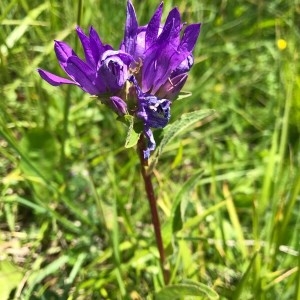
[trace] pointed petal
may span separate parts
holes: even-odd
[[[200,24],[192,24],[187,26],[185,30],[180,44],[176,52],[174,49],[172,55],[172,47],[167,47],[161,51],[157,64],[158,65],[156,77],[153,82],[153,88],[152,92],[156,93],[160,86],[166,82],[173,71],[180,66],[181,63],[187,59],[191,55],[200,32]],[[168,61],[168,63],[164,63],[164,61]]]
[[[92,54],[96,65],[97,65],[102,55],[106,49],[101,40],[98,34],[94,28],[92,27],[91,26],[89,34],[90,40],[90,45]]]
[[[134,59],[137,63],[140,59],[143,59],[145,51],[145,41],[146,27],[144,26],[140,26],[138,30],[138,34],[137,35],[135,48]]]
[[[99,91],[93,83],[95,75],[95,74],[91,68],[84,62],[76,56],[71,56],[68,60],[67,62],[66,71],[71,78],[80,85],[81,88],[88,93],[92,95],[96,95],[100,93]]]
[[[171,100],[175,99],[178,95],[180,91],[184,85],[188,77],[188,75],[186,72],[185,74],[181,74],[166,81],[166,82],[159,90],[157,94],[158,97],[161,98],[165,98]]]
[[[79,85],[73,81],[64,78],[51,73],[42,69],[37,69],[38,72],[41,77],[46,81],[53,86],[59,86],[63,84],[70,84]]]
[[[100,37],[97,32],[92,25],[90,28],[89,35],[90,39],[93,39],[97,44],[99,48],[100,49],[103,45],[102,41],[101,41]]]
[[[137,37],[138,24],[136,14],[133,6],[130,0],[128,0],[127,5],[127,16],[126,20],[124,38],[123,43],[124,51],[132,55],[134,54],[135,50],[136,37]]]
[[[180,44],[177,50],[172,43],[174,40],[174,36],[177,36],[177,29],[174,23],[171,30],[163,28],[164,30],[152,47],[146,52],[145,57],[144,68],[148,67],[147,73],[142,73],[145,74],[145,80],[151,82],[152,93],[156,93],[160,88],[168,79],[173,71],[185,60],[186,60],[193,50],[198,37],[200,32],[200,24],[191,24],[186,28]],[[169,32],[168,36],[166,36],[165,45],[160,39],[163,34],[167,34]],[[155,71],[151,74],[150,69],[154,66]],[[149,79],[149,73],[153,77]]]
[[[180,14],[177,8],[175,7],[170,11],[165,23],[165,25],[163,29],[164,32],[165,28],[171,25],[172,25],[172,29],[171,34],[169,38],[169,42],[175,47],[179,47],[178,46],[180,42],[180,32],[182,27]]]
[[[146,49],[148,49],[151,45],[157,38],[159,30],[162,14],[163,6],[163,2],[161,2],[151,19],[148,25],[146,30],[145,41]]]
[[[159,58],[157,65],[158,65],[157,70],[157,75],[153,82],[153,84],[152,93],[156,93],[159,89],[168,79],[172,73],[178,66],[187,56],[189,54],[183,53],[178,53],[173,51],[173,54],[170,55],[170,51],[172,54],[172,48],[167,48],[162,51]],[[165,61],[167,63],[162,63]]]
[[[200,33],[201,24],[199,23],[197,24],[192,24],[186,27],[180,44],[178,48],[179,53],[180,52],[184,51],[185,52],[189,52],[189,55],[193,50],[194,48]]]
[[[57,41],[55,39],[54,49],[59,63],[63,70],[65,70],[67,59],[72,56],[77,56],[73,49],[66,43],[65,42]]]
[[[179,66],[172,72],[171,77],[172,78],[173,78],[181,74],[187,73],[190,70],[194,63],[194,59],[192,54],[189,54],[189,56],[179,64]]]
[[[96,70],[96,65],[92,52],[90,44],[90,38],[85,35],[82,29],[78,26],[77,25],[76,31],[79,38],[81,42],[84,52],[86,61],[88,65],[92,68]]]
[[[173,23],[169,22],[167,26],[165,25],[162,32],[156,41],[150,48],[146,50],[145,55],[143,66],[143,92],[147,92],[152,88],[155,81],[163,76],[166,73],[161,74],[162,70],[160,70],[160,74],[157,69],[168,68],[170,56],[175,51],[169,41],[172,34],[173,27]]]

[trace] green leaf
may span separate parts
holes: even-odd
[[[172,208],[172,212],[171,216],[172,220],[172,229],[173,233],[174,233],[182,229],[184,214],[185,210],[182,210],[182,201],[187,197],[185,197],[195,186],[199,181],[203,174],[203,170],[200,170],[185,182],[178,194],[176,195]]]
[[[1,261],[0,259],[0,299],[4,300],[9,299],[9,296],[12,290],[16,288],[18,286],[22,279],[23,275],[20,269],[7,260],[6,260]]]
[[[246,284],[246,283],[249,278],[254,267],[256,257],[259,252],[260,251],[256,251],[252,257],[248,266],[245,272],[239,282],[232,296],[233,296],[233,299],[244,299],[240,297],[244,291],[247,291]]]
[[[130,124],[128,130],[125,144],[125,148],[130,148],[136,145],[140,136],[141,132],[141,131],[138,130],[137,126],[135,126],[134,119],[134,117],[130,115],[126,115],[125,117],[125,121]]]
[[[52,262],[43,268],[35,272],[32,272],[27,282],[28,288],[27,286],[26,292],[24,292],[25,296],[24,297],[25,299],[29,299],[30,295],[32,295],[32,291],[33,291],[35,286],[41,282],[42,280],[48,276],[55,274],[68,263],[69,259],[70,258],[66,255],[62,255],[62,256]]]
[[[17,195],[13,194],[14,195],[9,195],[5,197],[4,202],[5,203],[11,203],[9,204],[16,202],[31,209],[37,213],[47,213],[47,209],[39,205],[34,203],[31,201]]]
[[[177,194],[174,200],[172,207],[171,215],[164,224],[162,229],[162,233],[165,247],[168,247],[172,240],[173,234],[178,231],[182,229],[185,210],[181,204],[184,199],[186,199],[186,195],[192,190],[199,181],[199,180],[203,174],[203,170],[200,170],[193,175],[190,179],[186,181],[180,190]]]
[[[154,299],[157,300],[168,300],[173,299],[171,300],[180,299],[184,299],[185,296],[195,296],[200,298],[198,299],[209,299],[214,300],[219,298],[218,294],[211,288],[201,283],[197,283],[188,281],[180,284],[171,285],[164,288],[154,295]]]
[[[207,109],[205,110],[199,110],[192,112],[183,114],[180,118],[171,124],[165,127],[163,131],[163,137],[155,153],[149,169],[149,173],[155,166],[159,158],[162,153],[164,148],[171,140],[193,124],[200,121],[214,113],[214,110]]]
[[[190,92],[181,91],[178,96],[177,95],[176,101],[179,100],[181,100],[189,97],[193,94]]]
[[[8,52],[8,48],[9,49],[13,48],[16,43],[23,37],[24,37],[24,33],[27,31],[30,26],[31,22],[36,20],[43,11],[49,8],[49,3],[47,2],[42,4],[36,8],[28,12],[27,16],[23,19],[20,25],[15,27],[15,28],[9,35],[6,39],[4,44],[2,45],[0,49],[2,53],[2,55],[6,56]]]

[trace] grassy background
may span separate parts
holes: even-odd
[[[104,41],[118,47],[122,37],[125,18],[125,1],[71,1],[3,0],[0,9],[0,273],[0,299],[150,299],[162,286],[162,279],[148,205],[139,172],[138,159],[134,149],[124,149],[126,128],[116,121],[113,113],[75,87],[54,88],[41,80],[35,70],[38,66],[62,75],[53,50],[53,39],[65,40],[82,53],[74,31],[76,22],[86,29],[93,24]],[[217,110],[215,115],[195,124],[167,146],[155,171],[154,179],[162,223],[172,221],[172,203],[179,198],[184,221],[182,230],[174,234],[167,250],[173,285],[187,279],[207,284],[218,292],[221,299],[300,299],[300,280],[299,159],[300,85],[299,67],[300,5],[299,0],[249,1],[165,1],[164,17],[170,8],[177,5],[188,23],[203,21],[201,36],[195,51],[196,63],[184,89],[193,95],[172,105],[172,122],[183,113],[206,108]],[[140,24],[148,23],[158,1],[134,1]],[[168,231],[164,230],[164,241],[169,240]]]

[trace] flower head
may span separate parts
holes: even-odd
[[[42,69],[38,69],[40,76],[51,85],[58,86],[65,84],[71,84],[76,85],[86,92],[99,98],[120,116],[130,114],[139,122],[143,123],[143,132],[147,140],[147,147],[144,151],[144,158],[148,159],[156,145],[151,128],[163,128],[169,123],[171,101],[175,99],[184,85],[194,61],[192,53],[200,32],[200,23],[188,25],[182,23],[179,11],[176,7],[170,11],[164,24],[161,23],[163,3],[159,5],[148,24],[139,27],[134,8],[130,0],[128,0],[124,37],[119,50],[115,50],[109,45],[104,45],[97,33],[92,26],[87,36],[80,27],[75,28],[82,45],[85,58],[81,59],[67,43],[59,41],[55,41],[54,49],[60,65],[69,78],[63,78]],[[127,80],[131,83],[131,87],[127,88]]]
[[[171,100],[177,96],[187,79],[188,73],[193,64],[193,59],[192,52],[194,48],[200,32],[200,23],[186,26],[183,31],[184,25],[181,21],[180,13],[177,8],[172,9],[169,14],[164,25],[161,24],[161,20],[163,3],[160,4],[149,22],[146,26],[138,26],[136,15],[132,4],[129,0],[127,3],[127,17],[124,38],[120,48],[124,51],[131,54],[134,59],[132,65],[141,63],[140,72],[135,76],[139,79],[139,83],[143,92],[153,94],[165,94],[166,97]]]
[[[139,26],[134,8],[130,0],[127,3],[127,16],[124,37],[120,49],[130,54],[133,58],[131,65],[131,69],[134,77],[129,78],[135,87],[137,96],[138,108],[136,116],[144,121],[144,133],[148,140],[148,147],[144,153],[145,158],[149,157],[151,151],[155,150],[155,142],[150,128],[162,128],[166,126],[170,118],[170,110],[171,100],[175,99],[184,85],[194,61],[192,53],[199,35],[201,24],[192,24],[185,27],[181,20],[180,14],[177,8],[172,9],[169,13],[164,26],[161,22],[163,3],[160,4],[147,25],[143,26]]]
[[[38,69],[40,76],[51,85],[56,86],[64,84],[71,84],[79,86],[83,90],[91,95],[102,96],[102,100],[106,103],[111,104],[114,100],[109,98],[117,95],[123,88],[129,75],[129,66],[132,61],[131,55],[120,50],[114,51],[110,45],[104,45],[99,36],[92,26],[90,29],[89,36],[86,36],[80,27],[76,27],[76,31],[84,50],[85,60],[82,60],[67,43],[59,41],[55,41],[54,48],[59,63],[64,72],[68,75],[70,79],[63,78],[42,69]],[[125,102],[121,104],[124,109]],[[120,111],[115,111],[119,114],[123,113]],[[113,105],[114,109],[117,107]]]

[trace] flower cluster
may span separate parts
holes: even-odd
[[[119,50],[115,50],[109,45],[104,44],[95,30],[91,26],[88,37],[78,26],[76,30],[84,51],[85,59],[81,60],[69,45],[60,41],[55,41],[54,49],[60,66],[70,79],[60,77],[42,69],[38,69],[40,76],[51,85],[56,86],[64,84],[71,84],[79,86],[83,91],[96,96],[105,104],[115,111],[120,117],[129,114],[134,116],[138,122],[143,122],[143,132],[147,139],[147,148],[144,152],[144,158],[148,159],[151,153],[156,147],[151,128],[162,128],[166,126],[170,118],[170,102],[176,98],[186,81],[190,70],[193,64],[193,57],[192,53],[200,32],[200,24],[185,25],[181,20],[179,11],[176,7],[170,11],[164,24],[161,23],[163,3],[160,4],[147,25],[139,26],[133,4],[128,0],[124,37]],[[131,83],[131,88],[127,88],[127,82]]]

